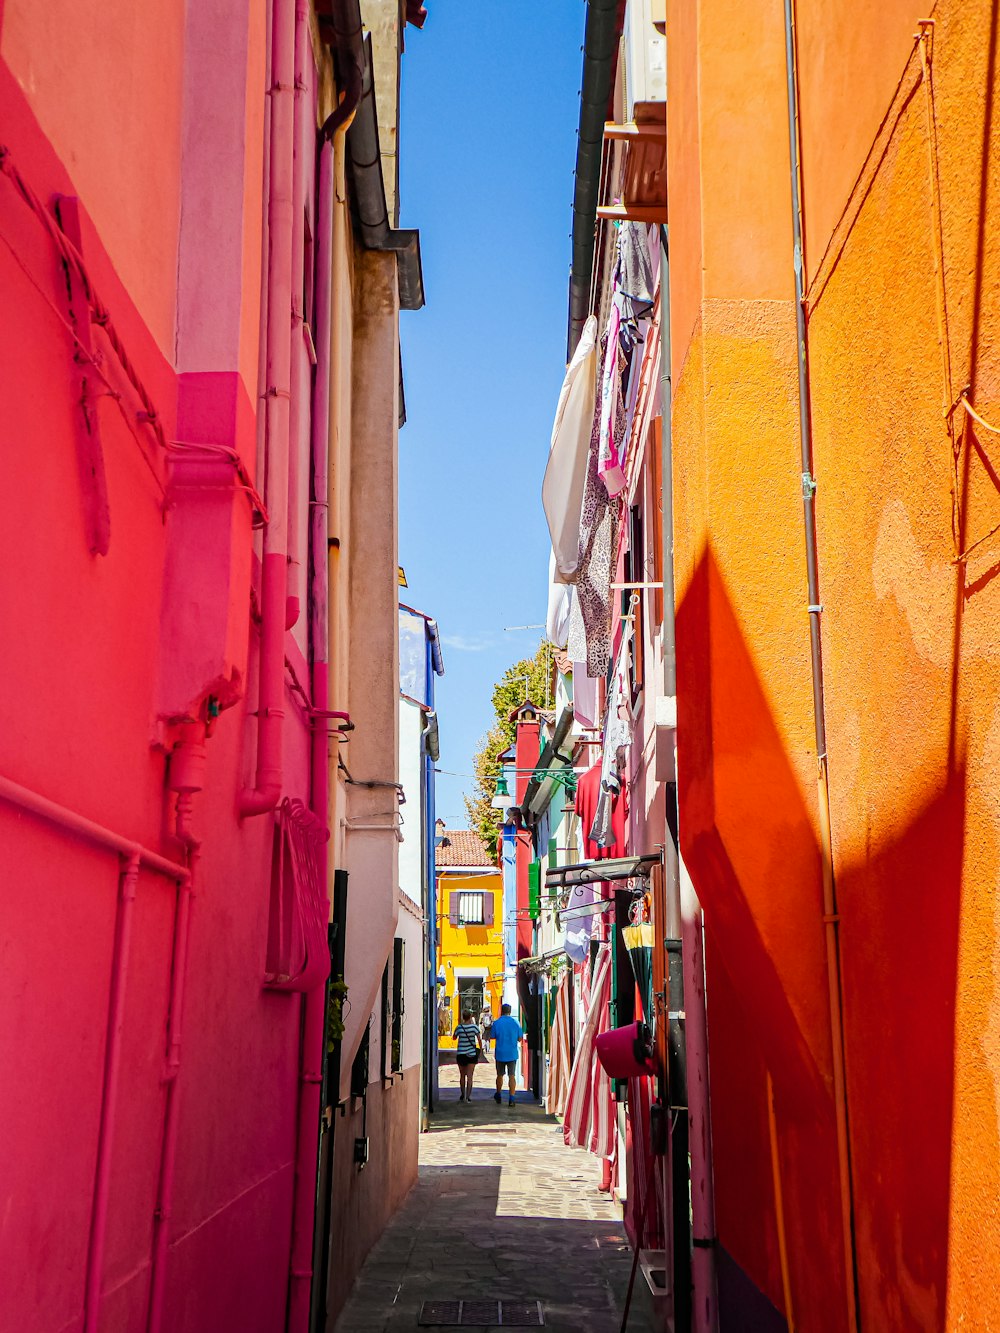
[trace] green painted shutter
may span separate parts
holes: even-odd
[[[538,920],[540,913],[541,861],[534,861],[529,864],[528,873],[529,899],[528,897],[529,915],[532,920]]]

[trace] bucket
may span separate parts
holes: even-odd
[[[643,1022],[637,1021],[624,1027],[610,1029],[598,1034],[596,1038],[597,1054],[603,1068],[611,1079],[622,1079],[654,1073],[652,1040],[650,1030]]]

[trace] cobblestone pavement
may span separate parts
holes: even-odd
[[[441,1069],[441,1102],[428,1133],[421,1136],[419,1181],[369,1256],[336,1327],[338,1333],[392,1333],[416,1329],[422,1303],[429,1300],[541,1300],[546,1328],[563,1333],[618,1333],[632,1258],[614,1203],[598,1190],[599,1164],[590,1154],[563,1146],[561,1127],[522,1091],[514,1108],[493,1101],[493,1065],[476,1070],[478,1082],[471,1104],[458,1104],[456,1071],[448,1066]],[[651,1333],[657,1326],[642,1274],[637,1274],[627,1333]]]

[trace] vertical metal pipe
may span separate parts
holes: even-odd
[[[673,1284],[673,1307],[676,1330],[683,1333],[692,1327],[692,1239],[689,1154],[691,1141],[688,1109],[686,1032],[684,1023],[685,997],[679,887],[679,857],[677,845],[677,785],[669,782],[665,787],[667,830],[664,847],[664,871],[666,975],[668,1034],[667,1091],[672,1120],[669,1148]]]
[[[672,436],[671,406],[672,402],[672,350],[670,320],[669,236],[667,226],[660,226],[660,337],[661,423],[662,545],[661,554],[663,593],[663,643],[664,695],[669,698],[676,697],[676,643],[675,639],[673,497]]]
[[[98,1333],[102,1272],[110,1196],[111,1165],[118,1096],[126,986],[129,962],[131,929],[140,864],[140,855],[136,851],[128,859],[120,875],[112,960],[100,1123],[85,1288],[85,1333]]]
[[[684,1095],[687,1133],[686,1146],[672,1135],[671,1156],[675,1162],[684,1146],[684,1170],[690,1157],[690,1182],[685,1178],[684,1207],[690,1187],[690,1232],[686,1215],[679,1219],[683,1224],[682,1239],[691,1238],[692,1327],[696,1333],[718,1333],[718,1300],[714,1185],[709,1082],[709,1066],[702,913],[695,890],[681,863],[678,833],[671,827],[665,859],[665,890],[668,936],[681,942],[679,954],[668,969],[669,1009],[686,1013],[684,1023],[671,1024],[671,1047],[683,1044]],[[669,234],[666,226],[660,228],[661,445],[664,695],[675,700],[677,691],[676,661],[672,438],[672,368],[671,364]],[[667,823],[679,822],[676,784],[666,784]]]
[[[784,1314],[788,1333],[795,1333],[795,1326],[786,1230],[784,1215],[784,1205],[774,1100],[773,1085],[770,1074],[767,1074],[767,1094],[770,1144],[778,1244],[784,1303]]]
[[[197,846],[189,850],[189,879],[179,885],[173,945],[166,1059],[164,1077],[166,1088],[157,1200],[155,1209],[147,1324],[147,1333],[161,1333],[166,1287],[166,1272],[175,1177],[179,1120],[178,1084],[181,1061],[181,1039],[190,935],[191,904],[198,857]]]
[[[717,1245],[714,1192],[712,1129],[711,1125],[703,918],[700,903],[682,860],[680,868],[682,931],[682,957],[684,978],[686,1066],[691,1182],[693,1333],[718,1333],[719,1323],[717,1270]]]
[[[819,591],[813,458],[802,195],[801,156],[794,0],[784,0],[784,17],[793,240],[802,496],[805,538],[813,704],[817,767],[818,801],[828,997],[832,1045],[832,1065],[846,1286],[848,1333],[858,1333],[860,1317],[848,1103],[846,1084],[838,908],[833,866],[820,617],[822,610]]]
[[[305,247],[304,217],[306,209],[308,161],[315,151],[311,91],[308,73],[312,66],[309,21],[309,0],[295,0],[292,196],[290,362],[289,443],[287,479],[287,510],[288,514],[286,628],[291,629],[299,619],[303,579],[300,532],[302,526],[300,497],[303,463],[303,418],[307,416],[308,375],[304,358],[304,293]]]
[[[327,1323],[327,1301],[333,1216],[333,1174],[336,1116],[332,1111],[328,1119],[324,1111],[321,1127],[320,1152],[320,1168],[317,1181],[319,1225],[315,1228],[313,1297],[310,1324],[313,1333],[322,1333]],[[348,876],[346,871],[336,868],[333,873],[332,919],[329,932],[331,960],[331,982],[343,980],[345,966],[345,946]],[[340,1096],[341,1042],[338,1038],[325,1061],[323,1107],[335,1108]]]
[[[266,469],[264,495],[269,517],[264,533],[261,578],[256,772],[254,786],[239,794],[240,816],[253,816],[273,810],[280,798],[283,784],[284,658],[288,574],[287,570],[292,278],[294,94],[295,68],[295,0],[272,0],[269,94],[270,98],[267,221],[268,244],[266,358],[263,410],[266,422]]]
[[[311,488],[309,570],[309,595],[311,679],[315,710],[311,735],[310,807],[325,828],[329,822],[329,724],[325,713],[329,706],[327,517],[330,390],[330,332],[332,297],[333,148],[326,140],[320,148],[317,198],[315,300],[317,367],[311,418]],[[312,1302],[318,1300],[313,1265],[327,990],[326,980],[303,995],[303,1014],[289,1290],[288,1333],[307,1333]],[[308,13],[297,6],[296,64],[304,67],[307,57],[302,43],[300,15],[307,33]],[[320,872],[325,894],[329,895],[329,850],[325,842],[320,853]],[[298,410],[307,410],[304,397]]]

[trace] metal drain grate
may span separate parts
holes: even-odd
[[[423,1302],[418,1320],[418,1325],[435,1327],[541,1327],[545,1325],[541,1301],[477,1300],[440,1300]]]

